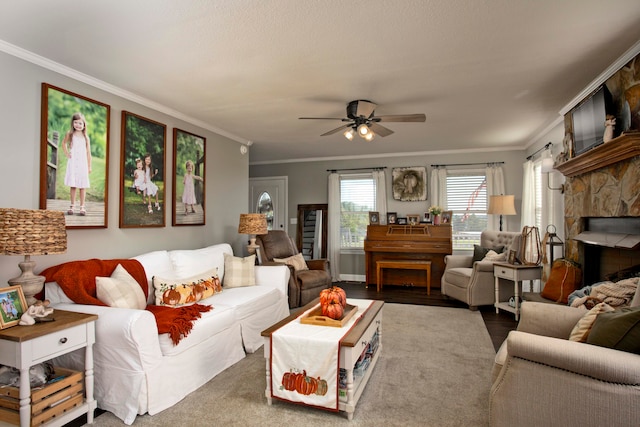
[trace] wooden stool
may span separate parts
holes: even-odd
[[[431,277],[431,261],[413,260],[376,260],[377,280],[377,290],[379,293],[382,289],[383,283],[382,284],[383,269],[398,269],[421,270],[425,270],[427,277],[427,295],[430,295]]]

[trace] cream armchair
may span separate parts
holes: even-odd
[[[563,425],[580,426],[637,426],[640,419],[640,355],[567,340],[574,326],[587,311],[567,306],[524,301],[521,307],[521,319],[516,331],[511,331],[497,354],[490,396],[490,425],[495,427],[528,426],[559,426]]]
[[[494,305],[495,291],[493,269],[493,261],[480,261],[472,262],[473,255],[446,255],[445,260],[445,269],[441,281],[441,290],[442,294],[466,303],[473,310],[482,305]],[[480,244],[484,248],[511,248],[514,243],[514,239],[518,239],[514,246],[518,245],[520,232],[511,232],[486,230],[481,233]],[[513,283],[504,283],[501,287],[501,292],[511,292],[507,295],[513,294]]]

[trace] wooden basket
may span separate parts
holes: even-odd
[[[57,367],[54,370],[54,378],[62,377],[62,379],[31,390],[31,426],[38,426],[65,412],[82,404],[84,399],[84,388],[83,373],[63,368]],[[0,388],[0,420],[15,425],[20,425],[20,413],[19,388],[7,386]]]
[[[343,318],[339,319],[332,319],[326,316],[323,316],[321,306],[319,305],[310,311],[305,315],[301,317],[300,322],[304,324],[308,324],[324,326],[339,327],[343,327],[357,311],[358,307],[353,305],[347,304],[344,310]]]

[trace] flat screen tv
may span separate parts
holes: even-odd
[[[607,90],[605,86],[601,86],[594,93],[575,108],[572,112],[572,116],[574,139],[574,151],[575,155],[581,154],[603,143],[603,138],[605,129],[606,107],[605,93]]]

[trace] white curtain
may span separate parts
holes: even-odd
[[[522,196],[521,219],[521,229],[526,226],[532,226],[536,225],[536,201],[535,178],[534,164],[530,159],[523,164],[523,183]]]
[[[330,264],[332,279],[335,282],[340,280],[340,225],[341,221],[340,214],[340,177],[338,173],[330,173],[328,180],[328,230],[328,257]]]
[[[487,207],[489,204],[489,196],[494,195],[505,195],[505,190],[504,173],[502,167],[497,165],[488,165],[485,171],[487,183],[486,193],[487,195]],[[499,230],[499,225],[500,215],[488,215],[488,219],[487,228],[490,230]],[[508,230],[508,222],[507,220],[508,216],[503,216],[503,230]]]
[[[431,206],[440,206],[446,209],[447,207],[447,169],[443,167],[433,168],[431,173],[430,188],[430,196]]]
[[[384,170],[377,170],[372,173],[374,179],[376,183],[376,210],[378,211],[380,219],[385,218],[386,220],[387,206],[387,202],[386,181],[385,174]]]

